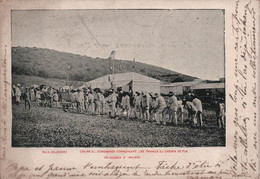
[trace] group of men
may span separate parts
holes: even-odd
[[[31,102],[36,102],[37,106],[41,106],[39,105],[41,104],[46,107],[48,107],[47,106],[51,108],[53,105],[54,103],[56,107],[58,104],[59,99],[58,90],[55,89],[51,87],[41,87],[43,88],[37,87],[23,87],[19,84],[15,85],[13,85],[12,90],[12,97],[13,103],[17,104],[18,105],[20,104],[21,100],[24,100],[25,109],[29,109],[30,111],[31,106]]]
[[[157,93],[139,92],[138,91],[132,94],[126,91],[115,91],[111,89],[106,94],[104,91],[98,90],[94,91],[90,89],[84,92],[78,89],[75,99],[77,106],[78,112],[82,112],[85,110],[88,114],[95,115],[101,115],[108,114],[108,116],[112,118],[123,119],[129,119],[130,117],[134,118],[143,122],[157,122],[157,124],[167,125],[167,123],[171,123],[177,126],[179,121],[183,122],[183,109],[186,109],[188,112],[188,118],[192,127],[198,126],[201,127],[204,125],[202,115],[203,117],[203,108],[201,100],[197,96],[192,93],[188,94],[183,100],[179,100],[172,91],[165,97],[164,97]],[[224,102],[217,101],[215,106],[218,126],[223,129],[225,125],[224,116],[225,115],[224,108]],[[168,119],[165,117],[168,113]]]
[[[112,118],[123,119],[135,118],[143,122],[149,121],[150,122],[155,121],[159,124],[166,125],[166,120],[165,115],[169,110],[170,121],[176,125],[177,125],[177,112],[180,107],[181,120],[184,120],[182,115],[183,109],[181,104],[173,94],[172,92],[170,93],[171,97],[168,103],[166,101],[161,95],[157,93],[137,92],[133,94],[129,93],[130,92],[120,90],[116,91],[112,89],[106,92],[99,89],[89,89],[85,90],[81,89],[77,89],[77,91],[70,91],[70,100],[72,104],[71,107],[77,109],[77,113],[86,113],[90,115],[103,115],[108,114],[108,116]]]
[[[188,111],[188,115],[190,119],[192,127],[197,125],[201,127],[203,126],[202,117],[202,104],[200,100],[194,95],[190,95],[193,97],[191,98],[186,98],[181,101],[179,101],[173,92],[169,92],[168,96],[168,100],[164,100],[166,99],[158,93],[152,94],[151,93],[147,94],[141,94],[137,92],[136,94],[135,101],[135,111],[141,111],[140,114],[143,115],[139,117],[146,121],[154,120],[159,124],[166,125],[167,122],[166,117],[167,112],[169,116],[169,122],[172,123],[177,126],[178,124],[178,120],[181,116],[181,120],[183,124],[183,108],[187,109]]]
[[[167,125],[167,123],[171,123],[177,126],[179,121],[183,122],[183,109],[187,109],[190,123],[192,127],[197,126],[201,127],[204,125],[202,117],[203,111],[201,100],[197,96],[192,93],[188,94],[183,100],[178,100],[174,93],[169,91],[168,96],[164,97],[157,93],[139,92],[129,93],[129,92],[120,90],[116,91],[112,89],[104,91],[98,88],[93,90],[89,88],[84,90],[83,89],[71,90],[68,91],[72,108],[76,109],[78,113],[85,113],[91,115],[107,115],[111,118],[124,119],[134,118],[143,122],[155,122],[158,124]],[[21,91],[21,84],[13,85],[12,93],[14,102],[19,105],[21,97],[24,99],[25,109],[30,109],[31,101],[36,101],[38,107],[41,103],[46,106],[52,107],[53,103],[57,107],[59,102],[63,101],[60,93],[65,91],[63,89],[57,90],[51,87],[33,88],[26,88]],[[224,128],[225,124],[224,117],[225,114],[224,109],[224,102],[216,101],[215,104],[218,128]],[[166,118],[166,114],[168,114],[168,119]]]

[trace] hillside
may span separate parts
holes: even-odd
[[[18,47],[12,47],[12,75],[18,75],[35,76],[39,77],[46,78],[66,79],[69,71],[69,79],[73,81],[89,81],[94,79],[111,73],[109,66],[109,60],[100,58],[92,58],[87,56],[83,56],[47,49],[38,48]],[[138,62],[135,62],[135,67],[134,69],[132,61],[120,60],[116,59],[114,62],[115,68],[115,73],[133,71],[142,74],[167,82],[191,81],[196,78],[185,75],[169,70],[155,66],[142,63]],[[70,70],[68,70],[68,66],[70,66]]]

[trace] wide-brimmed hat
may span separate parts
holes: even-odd
[[[167,94],[169,95],[173,95],[175,94],[171,91]]]
[[[18,82],[17,87],[21,87],[21,86]]]
[[[154,98],[159,97],[159,94],[158,93],[154,93],[153,97],[156,97]]]
[[[189,93],[189,94],[191,97],[195,97],[195,94],[193,93]]]
[[[124,90],[123,95],[130,95],[130,93],[126,91],[125,92]]]
[[[94,91],[97,92],[101,92],[101,89],[99,88],[95,88]]]

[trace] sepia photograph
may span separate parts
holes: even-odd
[[[226,143],[225,54],[225,10],[221,9],[93,9],[67,10],[11,10],[11,46],[12,100],[12,147],[99,147],[103,148],[128,147],[225,147]]]

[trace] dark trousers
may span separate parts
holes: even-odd
[[[201,128],[203,125],[202,116],[202,112],[200,111],[198,111],[196,115],[197,115],[197,122]]]
[[[29,111],[30,109],[30,101],[29,100],[25,100],[25,109],[27,109],[27,104],[28,106]]]
[[[52,96],[49,100],[49,107],[52,108],[53,100]]]

